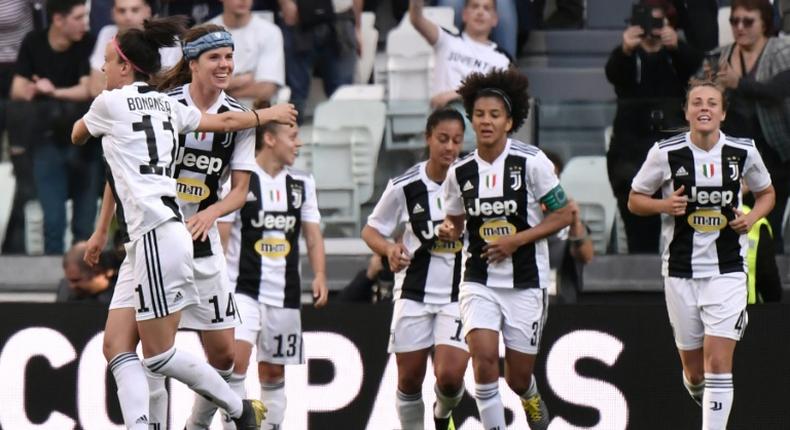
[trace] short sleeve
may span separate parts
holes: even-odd
[[[746,161],[744,167],[743,177],[746,184],[752,192],[759,192],[765,190],[772,183],[770,175],[760,154],[754,146],[748,152]]]
[[[656,143],[649,151],[645,161],[632,181],[632,189],[636,192],[648,195],[653,195],[662,185],[670,177],[667,165],[669,164],[664,161],[664,156]]]
[[[104,91],[95,98],[88,111],[83,117],[84,122],[91,136],[96,137],[102,136],[111,133],[113,123],[107,105],[107,99],[110,93],[106,91]]]
[[[534,195],[540,200],[559,185],[559,180],[556,175],[554,165],[542,151],[538,151],[535,157],[528,160],[526,165],[528,181],[533,190]]]
[[[18,75],[27,79],[31,79],[34,73],[33,66],[34,37],[38,33],[34,31],[27,34],[24,38],[20,46],[14,68],[14,74]]]
[[[285,85],[285,62],[283,36],[281,31],[276,25],[270,25],[271,28],[267,30],[268,36],[260,39],[258,58],[255,71],[255,82],[271,82],[281,86]]]
[[[453,37],[448,30],[434,23],[437,29],[437,40],[433,47],[436,51],[445,50],[448,46],[450,36]]]
[[[218,192],[218,196],[220,200],[224,199],[230,193],[231,189],[231,181],[225,181],[220,187]],[[238,210],[233,211],[218,218],[216,222],[232,223],[235,221],[236,215],[240,213],[240,209],[236,209]],[[247,198],[249,199],[250,193],[248,192]]]
[[[236,132],[236,143],[230,161],[230,169],[235,170],[252,171],[256,168],[255,153],[255,137],[254,135],[255,129],[246,129]]]
[[[457,180],[455,168],[451,167],[449,170],[446,178],[442,185],[442,194],[444,199],[445,211],[447,215],[455,216],[464,214],[464,209],[461,191]]]
[[[173,99],[172,99],[171,104],[173,108],[177,122],[178,134],[186,134],[196,130],[199,126],[202,115],[200,111],[195,106],[187,106]]]
[[[368,218],[367,224],[385,236],[390,236],[398,225],[406,203],[401,187],[394,186],[392,181],[390,180],[386,188],[372,212]]]
[[[314,178],[310,175],[305,181],[305,194],[304,201],[301,208],[301,218],[302,222],[314,223],[316,224],[320,223],[321,217],[318,207],[316,189]]]

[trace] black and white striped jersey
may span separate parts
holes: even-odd
[[[226,133],[196,132],[180,135],[178,151],[176,155],[174,176],[176,180],[178,203],[186,219],[220,200],[219,193],[221,187],[228,180],[231,170],[251,171],[257,167],[254,157],[255,145],[254,129],[247,129],[242,131]],[[193,244],[195,258],[223,254],[216,224],[210,231],[206,241],[196,240]],[[222,91],[216,101],[206,112],[212,114],[234,111],[249,111],[233,98]],[[196,106],[189,93],[189,83],[167,92],[170,97],[187,106]]]
[[[741,205],[741,179],[752,191],[759,192],[771,185],[771,178],[752,140],[729,137],[722,133],[714,147],[707,152],[693,144],[687,132],[656,143],[651,149],[643,165],[633,180],[632,190],[650,196],[660,189],[665,199],[682,186],[688,199],[686,213],[681,216],[662,216],[663,251],[662,274],[666,276],[685,278],[702,278],[727,273],[745,271],[745,257],[748,235],[740,235],[728,226],[728,222],[735,218],[734,209]]]
[[[273,178],[256,165],[250,179],[249,191],[245,205],[233,215],[233,224],[226,254],[229,278],[236,287],[236,294],[244,294],[268,305],[287,308],[299,308],[301,291],[299,260],[299,237],[302,223],[320,223],[314,178],[309,174],[286,167]]]
[[[116,214],[121,230],[126,233],[124,240],[137,240],[145,233],[174,217],[182,218],[176,199],[176,182],[172,177],[177,147],[177,134],[191,132],[199,126],[201,115],[199,110],[176,102],[143,82],[136,82],[118,89],[103,92],[93,100],[90,110],[83,117],[86,126],[92,136],[97,137],[101,136],[108,181],[116,202]]]
[[[405,269],[395,274],[394,299],[403,298],[431,304],[443,304],[458,301],[458,286],[460,282],[462,241],[458,241],[454,243],[438,240],[436,233],[445,216],[441,185],[428,178],[426,171],[427,162],[420,162],[401,175],[390,180],[388,185],[366,223],[384,236],[390,236],[401,222],[405,223],[405,229],[402,240],[411,257],[410,265]]]
[[[463,280],[497,288],[547,288],[549,280],[549,259],[547,241],[543,239],[520,247],[512,254],[511,258],[495,264],[489,264],[481,257],[483,245],[502,236],[509,236],[537,225],[545,217],[539,200],[560,184],[552,163],[537,147],[509,138],[504,150],[492,164],[478,157],[477,150],[456,162],[450,169],[444,185],[446,212],[450,215],[466,214],[466,258]]]

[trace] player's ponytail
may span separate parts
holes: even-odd
[[[115,46],[123,60],[128,62],[135,71],[135,79],[146,81],[159,72],[161,68],[160,48],[175,45],[178,40],[178,36],[185,31],[187,19],[182,16],[173,16],[164,18],[157,18],[145,21],[142,30],[134,28],[119,33],[114,40]]]

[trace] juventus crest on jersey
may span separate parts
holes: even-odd
[[[219,198],[218,193],[222,186],[228,179],[231,170],[242,170],[251,171],[255,169],[254,150],[255,142],[254,129],[248,129],[237,132],[226,133],[196,132],[180,135],[178,148],[176,154],[174,176],[176,180],[178,203],[186,219],[217,202]],[[197,240],[193,242],[195,258],[208,256],[215,253],[222,254],[217,230],[213,227],[206,241]],[[214,104],[205,112],[213,114],[217,114],[229,111],[249,111],[244,106],[222,91]],[[189,92],[190,85],[186,84],[171,91],[167,95],[185,106],[195,106]]]
[[[91,136],[101,136],[108,181],[113,191],[117,206],[116,212],[121,230],[128,233],[127,240],[135,240],[161,223],[176,216],[180,218],[180,212],[175,200],[176,184],[172,176],[178,134],[191,132],[199,126],[201,115],[197,109],[179,104],[141,81],[121,88],[103,92],[94,100],[89,111],[83,118]]]
[[[491,265],[482,257],[484,244],[504,236],[510,236],[536,225],[543,219],[543,211],[539,200],[560,184],[552,163],[537,147],[509,138],[504,150],[492,164],[478,157],[477,150],[458,161],[451,167],[444,185],[447,213],[451,215],[466,214],[466,230],[468,234],[466,246],[467,258],[464,273],[464,281],[477,283],[491,287],[508,288],[546,288],[548,281],[549,260],[546,239],[522,246],[515,251],[510,259]]]
[[[289,308],[299,308],[301,290],[299,270],[299,237],[302,222],[320,223],[314,180],[310,174],[286,168],[272,178],[257,165],[250,178],[249,191],[245,205],[235,213],[227,254],[228,271],[231,282],[236,284],[236,294],[244,294],[268,305]]]
[[[425,171],[427,162],[421,162],[409,169],[402,175],[391,180],[369,218],[367,224],[385,236],[390,236],[401,221],[406,223],[402,240],[411,255],[411,262],[407,268],[395,274],[394,299],[404,298],[431,304],[443,304],[458,301],[458,286],[460,282],[461,258],[462,243],[458,240],[454,243],[438,240],[437,231],[445,216],[441,185],[429,179]]]
[[[686,214],[679,216],[662,216],[663,253],[662,275],[685,278],[701,278],[720,274],[745,271],[745,257],[747,236],[739,234],[727,225],[735,216],[734,209],[741,205],[741,180],[745,182],[752,191],[759,192],[771,185],[771,180],[762,160],[751,139],[731,138],[720,132],[719,141],[708,152],[693,144],[687,132],[659,142],[651,148],[644,164],[632,182],[632,190],[650,196],[660,189],[665,198],[682,186],[688,200]]]

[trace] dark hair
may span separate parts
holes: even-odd
[[[157,79],[156,87],[161,91],[171,89],[189,82],[191,82],[191,71],[189,67],[189,60],[182,56],[178,63],[162,75],[161,79]],[[185,31],[179,38],[182,43],[190,42],[208,34],[219,31],[226,31],[224,27],[213,24],[205,24],[193,27]]]
[[[670,25],[674,28],[678,28],[678,16],[677,11],[671,1],[667,0],[641,0],[640,4],[644,6],[648,7],[652,9],[660,9],[662,10]]]
[[[116,40],[121,50],[128,60],[135,66],[135,80],[147,80],[160,71],[161,67],[159,48],[176,45],[178,36],[186,29],[187,18],[183,16],[172,16],[164,18],[157,18],[145,21],[142,30],[134,28],[123,31],[116,36]]]
[[[469,75],[464,79],[458,91],[462,98],[467,115],[471,119],[473,115],[475,101],[481,97],[500,97],[506,106],[507,113],[512,121],[512,126],[508,133],[517,131],[524,124],[529,112],[528,78],[516,68],[508,69],[496,69],[486,74],[476,72]],[[502,95],[507,96],[506,100]]]
[[[280,125],[277,121],[269,121],[263,123],[255,129],[255,151],[257,152],[264,148],[264,134],[276,135]],[[255,109],[266,109],[272,106],[268,100],[259,99],[254,102],[253,107]]]
[[[462,114],[453,108],[440,108],[431,113],[427,120],[425,132],[427,136],[431,135],[433,131],[439,123],[446,121],[459,121],[463,130],[465,130],[465,123]]]
[[[495,0],[491,0],[492,6],[495,11],[497,10],[497,1]],[[464,8],[468,7],[471,1],[472,0],[465,0],[464,3]]]
[[[750,11],[756,10],[759,11],[761,19],[764,25],[764,35],[767,37],[775,36],[777,33],[774,21],[774,9],[769,0],[732,0],[731,5],[731,13],[735,11],[738,7]]]
[[[728,99],[727,99],[725,87],[714,79],[703,79],[691,78],[686,93],[684,104],[684,110],[687,108],[689,95],[692,90],[699,87],[710,87],[715,89],[720,92],[722,100],[722,107],[723,111],[726,111],[728,107]]]
[[[46,5],[46,11],[49,18],[50,22],[55,14],[65,15],[69,15],[73,8],[81,5],[85,5],[86,0],[47,0]]]
[[[558,173],[561,173],[564,169],[565,164],[563,160],[559,154],[550,150],[542,149],[543,152],[546,156],[554,165]]]

